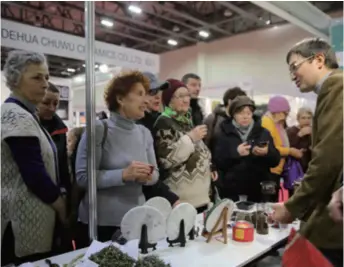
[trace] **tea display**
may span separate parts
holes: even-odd
[[[94,254],[90,256],[90,260],[99,265],[99,267],[114,267],[112,266],[125,267],[134,266],[135,260],[123,252],[118,248],[114,246],[111,245]]]
[[[269,228],[267,215],[263,212],[265,211],[257,211],[256,220],[256,228],[257,234],[263,235],[267,235],[269,232]]]
[[[166,263],[156,256],[154,255],[149,255],[147,256],[142,258],[137,261],[134,267],[171,267],[171,265]]]
[[[172,210],[172,207],[170,203],[166,198],[159,197],[155,197],[150,199],[143,205],[145,206],[149,206],[155,208],[161,212],[166,219],[167,219]]]
[[[239,242],[252,242],[254,238],[254,229],[253,224],[246,221],[238,221],[234,224],[233,229],[233,240]]]
[[[187,203],[181,203],[174,208],[170,213],[167,220],[166,230],[167,240],[170,246],[179,243],[183,248],[186,243],[186,235],[193,230],[197,214],[196,209],[191,205]]]

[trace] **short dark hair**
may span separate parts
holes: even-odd
[[[57,85],[56,87],[53,83],[49,82],[49,87],[48,85],[47,91],[54,93],[60,93],[60,91],[57,87]]]
[[[325,66],[331,69],[335,69],[339,68],[339,67],[335,53],[330,44],[324,40],[320,38],[307,38],[296,44],[291,48],[287,54],[286,58],[286,62],[289,64],[290,59],[293,54],[299,55],[305,58],[308,58],[314,56],[319,53],[323,54],[325,58]]]
[[[148,78],[138,71],[131,71],[127,72],[122,72],[113,78],[112,79],[105,90],[104,95],[105,102],[109,110],[114,112],[117,111],[120,105],[117,101],[117,96],[124,96],[128,95],[131,91],[133,85],[137,83],[141,83],[147,92],[148,92],[150,86]]]
[[[185,84],[187,84],[188,80],[191,79],[201,80],[201,79],[197,74],[191,73],[187,73],[189,74],[185,74],[182,78],[182,82]]]
[[[223,96],[223,102],[224,106],[228,107],[228,102],[229,100],[233,100],[238,96],[247,96],[246,92],[242,90],[242,89],[238,87],[233,87],[235,88],[231,88],[226,91]]]

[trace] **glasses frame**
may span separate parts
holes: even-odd
[[[289,65],[289,72],[292,74],[296,73],[297,70],[306,62],[314,58],[317,55],[313,55],[311,56],[306,58],[297,63],[292,63],[294,64]]]

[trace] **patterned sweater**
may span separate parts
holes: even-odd
[[[211,160],[211,154],[205,144],[201,141],[194,143],[186,133],[193,129],[188,125],[180,122],[174,119],[162,115],[158,119],[154,127],[154,131],[155,148],[160,172],[160,176],[173,192],[179,196],[181,202],[187,202],[198,208],[206,205],[210,202],[209,195],[211,176],[210,168]]]

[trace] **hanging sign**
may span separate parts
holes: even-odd
[[[343,18],[341,18],[339,19],[333,20],[332,25],[330,30],[331,40],[331,44],[333,48],[336,53],[337,59],[340,67],[343,68],[343,22]]]
[[[31,26],[3,19],[1,19],[1,46],[24,50],[44,53],[45,54],[71,58],[81,60],[85,60],[86,56],[85,52],[86,48],[85,38],[59,32]],[[95,59],[96,63],[113,65],[123,67],[130,69],[135,69],[157,73],[159,72],[159,55],[136,50],[98,41],[95,41]]]

